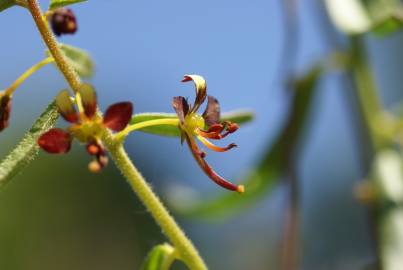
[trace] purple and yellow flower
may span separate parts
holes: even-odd
[[[132,117],[133,107],[131,102],[122,102],[116,103],[108,107],[103,117],[97,115],[97,100],[95,90],[88,84],[83,84],[80,89],[79,94],[77,97],[78,113],[71,98],[67,90],[61,91],[56,98],[56,105],[60,114],[65,120],[71,124],[66,130],[58,128],[54,128],[41,135],[38,140],[39,146],[45,151],[52,154],[61,154],[69,152],[73,138],[75,138],[80,142],[86,144],[86,150],[90,155],[96,157],[93,161],[89,163],[89,169],[93,172],[98,172],[107,165],[108,159],[101,140],[102,135],[106,128],[116,132],[123,130],[127,125]]]

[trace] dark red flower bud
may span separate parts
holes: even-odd
[[[74,14],[71,9],[67,8],[60,8],[55,10],[54,10],[49,19],[53,31],[58,37],[62,34],[74,34],[77,30],[77,25],[76,18]]]
[[[101,146],[96,142],[91,142],[87,144],[86,148],[87,152],[91,155],[96,155],[100,154],[103,150]]]
[[[55,128],[53,128],[48,131],[40,136],[38,140],[38,145],[44,150],[49,153],[55,154],[59,154],[66,153],[70,150],[72,139],[69,133],[61,129]]]
[[[10,114],[11,108],[11,96],[7,95],[3,93],[0,93],[0,131],[1,131],[8,127],[9,123]]]
[[[103,118],[103,122],[106,127],[112,130],[117,132],[122,130],[127,126],[130,121],[132,117],[133,110],[133,106],[131,102],[120,102],[112,105],[108,107]]]

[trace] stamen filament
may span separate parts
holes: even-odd
[[[50,63],[54,62],[54,61],[53,57],[49,57],[39,62],[24,72],[20,77],[16,79],[14,83],[13,83],[5,90],[5,94],[11,96],[20,85],[28,78],[42,67]]]
[[[220,147],[215,145],[205,138],[200,135],[197,135],[198,140],[204,144],[205,146],[214,151],[219,152],[224,152],[229,150],[235,147],[237,146],[235,144],[231,144],[225,147]]]
[[[197,129],[196,128],[195,133],[198,135],[203,137],[212,139],[217,140],[219,140],[223,138],[221,134],[218,132],[207,132],[203,130],[199,129]]]
[[[80,117],[85,118],[86,118],[86,116],[84,112],[84,107],[83,107],[81,95],[80,96],[79,92],[76,92],[75,95],[75,99],[74,99],[78,109],[78,111],[80,115]]]
[[[180,122],[178,118],[165,118],[161,119],[157,119],[145,121],[127,126],[126,128],[115,135],[116,140],[120,141],[121,140],[125,137],[131,132],[137,130],[147,127],[162,125],[167,125],[178,126]]]

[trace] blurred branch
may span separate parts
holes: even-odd
[[[280,269],[285,270],[297,270],[299,258],[297,253],[299,224],[299,214],[300,210],[299,201],[300,192],[295,162],[296,150],[291,148],[290,150],[290,154],[287,161],[285,177],[287,192],[286,196],[287,200],[284,218],[284,228],[280,252],[281,250],[281,262]],[[285,28],[284,46],[283,47],[282,60],[279,77],[282,78],[282,85],[284,85],[287,90],[292,91],[297,89],[290,89],[289,80],[294,77],[294,69],[296,64],[299,48],[299,41],[297,0],[287,0],[282,1],[283,21]]]
[[[284,222],[284,228],[282,244],[281,249],[281,265],[280,269],[287,270],[293,270],[298,269],[299,261],[299,247],[298,243],[299,237],[300,213],[300,208],[299,204],[300,200],[299,184],[297,176],[297,170],[296,165],[294,161],[290,160],[289,162],[288,171],[286,178],[288,181],[288,204],[286,207]]]
[[[363,39],[362,35],[350,35],[348,40],[350,44],[350,49],[349,54],[350,60],[341,79],[348,104],[348,108],[351,112],[352,126],[355,133],[356,144],[360,155],[362,179],[366,179],[371,170],[372,165],[375,154],[383,145],[381,138],[377,134],[375,120],[382,110],[373,76],[369,66]],[[342,41],[338,36],[333,26],[331,25],[322,1],[317,5],[321,9],[318,13],[320,20],[319,24],[322,34],[329,45],[331,50],[339,50],[343,45]],[[368,208],[369,218],[369,227],[371,234],[372,246],[375,258],[375,269],[381,269],[380,260],[380,249],[378,236],[379,226],[378,219],[379,213],[372,207]]]

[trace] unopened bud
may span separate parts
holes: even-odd
[[[63,34],[74,34],[77,30],[77,25],[76,18],[74,14],[71,9],[67,8],[60,8],[55,10],[54,10],[49,19],[52,29],[55,34],[55,35],[59,36]]]
[[[1,131],[8,127],[9,123],[10,114],[11,108],[11,96],[8,95],[3,92],[0,92],[0,131]]]

